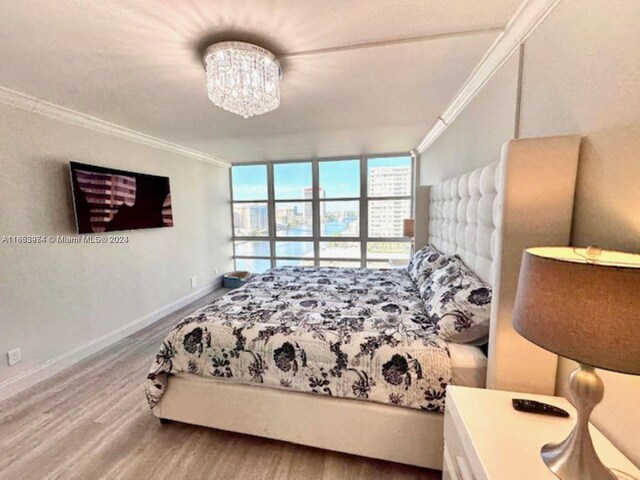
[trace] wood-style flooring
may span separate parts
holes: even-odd
[[[151,414],[144,397],[143,384],[152,360],[164,336],[185,314],[220,294],[213,293],[43,382],[7,400],[0,404],[0,480],[80,479],[85,480],[112,479],[194,480],[313,479],[415,479],[434,480],[440,478],[439,472],[311,448],[245,435],[177,423],[163,425]]]

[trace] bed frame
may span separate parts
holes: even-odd
[[[430,187],[419,187],[417,212],[428,212],[428,217],[416,217],[416,233],[417,247],[429,242],[445,253],[460,255],[464,263],[494,288],[488,360],[487,387],[553,395],[555,388],[557,358],[518,336],[510,325],[522,250],[528,246],[569,245],[580,138],[575,136],[510,141],[505,145],[499,162]],[[166,393],[153,409],[154,415],[161,418],[291,442],[309,446],[441,470],[443,447],[443,414],[369,402],[320,396],[230,383],[213,379],[180,374],[170,376]]]

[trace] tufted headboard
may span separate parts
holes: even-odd
[[[492,284],[492,279],[498,232],[499,214],[498,202],[499,164],[495,163],[433,186],[430,191],[429,242],[440,251],[458,254],[466,265],[488,284]]]
[[[416,219],[416,246],[429,243],[445,253],[459,255],[466,265],[493,288],[487,383],[488,388],[549,394],[554,394],[557,363],[557,357],[529,342],[515,332],[511,323],[522,251],[530,246],[569,245],[570,239],[580,139],[577,135],[509,141],[503,147],[500,161],[429,187],[420,187],[417,198]],[[420,211],[427,218],[419,218]]]

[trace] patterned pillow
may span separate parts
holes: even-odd
[[[424,303],[428,315],[435,325],[436,331],[440,337],[447,341],[458,343],[468,343],[480,345],[486,342],[489,331],[492,293],[491,288],[474,275],[464,264],[459,257],[455,256],[432,275],[430,282],[424,282],[420,288],[420,295]]]
[[[446,262],[452,258],[435,249],[432,245],[427,245],[415,253],[411,259],[407,267],[407,271],[410,277],[414,282],[419,287],[439,268]]]

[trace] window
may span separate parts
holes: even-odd
[[[410,254],[411,244],[407,242],[367,242],[367,260],[373,263],[380,260],[387,261],[393,259],[404,259],[409,258]]]
[[[359,225],[360,221],[359,208],[359,201],[321,201],[320,206],[321,236],[338,237],[344,236],[351,237],[359,237]]]
[[[340,159],[317,159],[309,161],[275,162],[253,165],[240,165],[232,167],[231,174],[235,269],[261,272],[273,267],[284,265],[387,268],[391,259],[409,258],[410,252],[410,239],[401,236],[403,219],[412,217],[413,199],[413,162],[410,156],[382,156]]]
[[[326,241],[320,241],[320,258],[337,259],[351,259],[358,260],[361,255],[361,242]]]
[[[360,160],[357,159],[353,160],[319,161],[319,179],[320,199],[341,198],[360,198]]]
[[[237,256],[235,262],[236,266],[236,270],[241,271],[247,271],[255,273],[261,273],[266,271],[271,268],[271,261],[268,259],[254,259],[238,258]]]
[[[313,258],[314,244],[312,241],[276,241],[275,244],[276,257],[288,257],[309,258]]]
[[[273,167],[274,183],[274,195],[276,200],[312,200],[312,166],[311,162],[296,162],[292,163],[275,164]]]
[[[369,234],[373,238],[392,237],[401,237],[403,229],[403,219],[410,217],[411,205],[410,199],[397,199],[393,200],[369,200],[368,206]]]
[[[376,262],[398,259],[409,258],[411,245],[402,235],[403,231],[403,220],[412,217],[413,189],[413,165],[411,157],[404,156],[371,158],[367,159],[367,221],[368,239],[372,240],[367,242],[366,253],[367,264],[372,266]]]
[[[240,240],[234,242],[235,249],[235,253],[237,256],[252,257],[262,257],[269,258],[271,257],[270,248],[270,242],[266,241],[260,241]]]
[[[276,237],[313,237],[313,228],[312,202],[275,202]]]
[[[233,210],[234,234],[236,237],[249,236],[254,236],[267,237],[269,229],[268,224],[268,207],[267,203],[246,203],[242,203],[234,204]]]
[[[251,166],[239,166],[233,167],[232,185],[233,197],[234,201],[261,200],[268,200],[267,175],[267,169],[266,165],[253,165]]]

